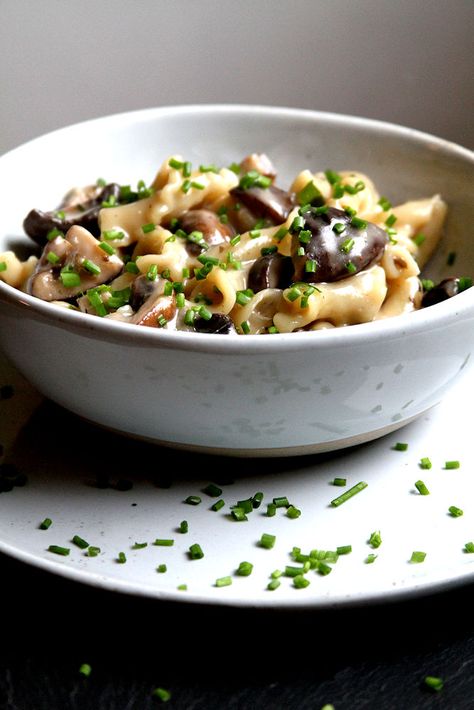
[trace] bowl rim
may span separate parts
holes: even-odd
[[[280,333],[265,337],[251,334],[218,338],[213,334],[196,333],[141,327],[129,323],[100,318],[60,307],[20,291],[0,280],[0,305],[18,307],[25,315],[36,316],[42,321],[65,330],[81,333],[94,338],[152,348],[163,347],[189,351],[237,354],[264,353],[334,347],[341,342],[348,346],[372,343],[381,339],[394,339],[425,330],[438,329],[449,320],[474,315],[474,288],[468,289],[456,297],[425,309],[381,320],[314,332]],[[79,122],[51,131],[30,140],[0,156],[0,165],[15,158],[17,153],[27,150],[36,143],[99,124],[110,122],[117,125],[146,120],[151,121],[175,115],[212,114],[235,116],[269,116],[347,126],[357,129],[371,129],[380,134],[394,135],[436,151],[465,160],[474,166],[474,151],[450,141],[419,130],[386,121],[358,116],[307,109],[273,106],[219,103],[215,104],[189,104],[155,107],[116,113]]]

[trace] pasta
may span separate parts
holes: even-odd
[[[385,197],[380,196],[370,177],[355,171],[299,172],[288,191],[275,186],[276,172],[266,155],[253,154],[227,169],[204,164],[196,168],[176,154],[164,162],[149,189],[141,181],[137,187],[101,184],[71,191],[57,210],[48,213],[33,209],[24,221],[25,232],[43,247],[41,255],[22,262],[11,252],[0,253],[0,279],[17,288],[62,307],[73,308],[99,317],[158,328],[214,333],[265,334],[315,331],[384,319],[421,308],[430,285],[419,278],[420,271],[436,247],[442,234],[447,208],[439,194],[393,207]],[[453,294],[471,285],[468,279],[454,279]]]

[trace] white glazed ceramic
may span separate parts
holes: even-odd
[[[42,393],[81,416],[109,428],[173,446],[238,455],[293,455],[334,449],[373,439],[405,424],[437,403],[468,363],[474,344],[474,288],[429,309],[385,321],[313,333],[233,337],[161,331],[114,322],[56,308],[0,283],[0,344],[9,358]],[[268,153],[279,170],[279,184],[285,186],[300,169],[356,169],[371,175],[380,191],[394,202],[441,193],[450,205],[447,235],[426,273],[436,279],[449,275],[474,275],[474,243],[464,226],[472,221],[474,158],[472,152],[428,135],[400,127],[364,119],[292,109],[239,106],[193,106],[145,110],[82,123],[44,136],[0,158],[0,193],[4,199],[0,216],[0,250],[29,240],[19,238],[23,218],[31,207],[53,208],[70,186],[90,183],[100,177],[132,184],[141,178],[150,181],[164,158],[176,151],[192,161],[228,164],[253,151]],[[456,268],[446,270],[447,253],[458,252]]]

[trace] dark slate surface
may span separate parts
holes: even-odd
[[[0,652],[0,709],[5,710],[146,710],[159,707],[184,708],[192,710],[274,708],[319,710],[326,703],[332,703],[336,710],[402,710],[439,708],[457,710],[474,708],[474,615],[472,611],[473,585],[434,596],[401,603],[321,612],[268,612],[169,604],[106,592],[61,579],[0,555],[2,622]],[[443,677],[446,686],[439,694],[423,688],[423,677],[429,674]],[[173,695],[166,707],[150,695],[157,685],[169,689]],[[90,678],[80,677],[78,667],[85,661],[93,667]]]

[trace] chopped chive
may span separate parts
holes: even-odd
[[[212,314],[204,305],[200,307],[198,311],[198,315],[202,318],[207,321],[211,320],[212,316]]]
[[[159,564],[156,571],[159,573],[165,573],[167,570],[167,565],[165,564]]]
[[[274,497],[273,499],[273,503],[276,507],[277,508],[284,507],[289,508],[290,504],[287,497],[285,496],[281,496],[279,497]]]
[[[50,518],[45,518],[41,523],[40,522],[39,529],[43,530],[47,530],[52,525],[52,521]]]
[[[323,576],[326,576],[332,572],[332,568],[327,564],[325,562],[319,561],[316,568],[319,574]]]
[[[289,231],[292,233],[298,232],[304,229],[305,224],[305,220],[303,216],[301,215],[297,215],[293,220]]]
[[[427,553],[426,552],[418,551],[413,551],[410,560],[411,563],[420,563],[424,562]]]
[[[412,237],[412,241],[417,245],[415,246],[421,246],[424,242],[426,240],[426,236],[420,233]]]
[[[262,492],[257,492],[252,498],[252,504],[254,509],[258,509],[263,501],[263,497],[264,497]]]
[[[306,587],[310,585],[310,580],[305,577],[302,575],[298,575],[293,578],[293,586],[298,589],[306,588]]]
[[[243,321],[241,324],[241,328],[244,334],[249,334],[250,332],[250,325],[248,321]]]
[[[325,176],[328,182],[332,185],[333,185],[341,181],[341,177],[339,173],[330,169],[328,169],[324,171]]]
[[[278,580],[280,579],[272,579],[267,585],[267,590],[272,591],[276,590],[281,584],[282,583]]]
[[[335,183],[333,186],[333,192],[332,194],[335,199],[343,198],[345,190],[344,186],[340,183]]]
[[[186,194],[191,188],[191,181],[188,179],[187,179],[183,181],[181,188],[182,192]]]
[[[232,580],[230,576],[227,576],[216,579],[215,586],[221,588],[219,587],[229,586],[232,584]]]
[[[117,561],[118,563],[123,564],[127,562],[126,556],[124,552],[119,552],[118,554]]]
[[[346,226],[345,224],[341,222],[338,222],[333,225],[332,229],[337,235],[341,235],[345,230]]]
[[[68,548],[63,547],[55,545],[51,545],[48,547],[48,551],[62,556],[68,556],[70,553],[70,549]]]
[[[97,275],[101,273],[101,270],[99,266],[90,260],[88,259],[84,259],[82,263],[83,268],[84,268],[92,274]]]
[[[185,297],[184,293],[177,293],[176,296],[176,307],[180,309],[185,307]]]
[[[177,590],[182,591],[187,591],[187,584],[180,584],[179,586],[178,584]]]
[[[451,461],[446,461],[445,464],[444,468],[447,470],[457,469],[460,468],[460,462],[456,460],[449,460]]]
[[[352,552],[352,546],[350,545],[346,545],[344,546],[340,546],[336,548],[336,551],[337,555],[343,555],[348,554]]]
[[[219,259],[215,257],[208,256],[205,254],[201,254],[203,255],[198,256],[197,259],[199,262],[205,265],[209,264],[214,265],[220,264],[219,263]]]
[[[142,232],[145,234],[149,233],[155,230],[156,226],[154,223],[150,223],[142,225]]]
[[[201,164],[199,167],[199,171],[203,173],[211,172],[215,173],[219,173],[218,167],[213,164],[205,165]]]
[[[260,237],[261,236],[261,232],[257,229],[253,229],[249,231],[249,235],[251,239],[255,239]]]
[[[258,544],[262,547],[266,549],[271,549],[274,547],[276,540],[276,536],[269,534],[263,533]]]
[[[204,185],[198,181],[191,181],[191,187],[199,190],[203,190],[205,189],[205,185]]]
[[[86,553],[88,557],[96,557],[100,554],[101,550],[99,547],[95,546],[89,546],[87,551]]]
[[[442,690],[444,686],[444,682],[440,677],[427,676],[424,678],[424,682],[427,687],[436,692],[438,692]]]
[[[276,579],[280,578],[283,574],[283,571],[278,569],[277,569],[273,571],[270,576],[272,579]]]
[[[288,301],[293,302],[297,300],[302,294],[301,290],[296,286],[293,286],[287,291],[286,296],[288,300]]]
[[[298,235],[298,239],[301,244],[308,244],[311,240],[312,236],[312,232],[309,230],[304,230],[304,229],[300,231]],[[303,255],[304,253],[304,248],[303,250]]]
[[[80,276],[78,273],[71,271],[62,271],[60,275],[61,280],[64,287],[69,288],[73,288],[79,286],[81,282]]]
[[[60,259],[55,252],[51,251],[47,254],[47,261],[53,265],[57,264],[60,260]],[[6,265],[5,263],[5,267],[6,269]]]
[[[268,333],[271,334],[278,334],[280,331],[274,326],[269,326],[268,329]]]
[[[235,521],[240,522],[249,520],[248,519],[244,509],[239,507],[236,507],[232,509],[231,514]]]
[[[469,277],[459,277],[458,280],[458,291],[461,292],[467,289],[472,287],[473,283],[472,279]]]
[[[136,263],[132,261],[131,261],[127,263],[125,267],[125,271],[129,273],[137,274],[141,273]]]
[[[188,533],[189,525],[188,527],[188,523],[186,520],[182,520],[179,527],[179,532],[183,534],[184,534]]]
[[[173,168],[179,170],[183,167],[184,163],[174,158],[172,158],[168,161],[168,165]]]
[[[318,201],[322,200],[322,194],[316,186],[313,181],[309,181],[297,194],[297,199],[300,205],[312,204]]]
[[[188,309],[185,314],[184,319],[184,321],[185,325],[192,326],[194,322],[196,313],[192,309]]]
[[[164,546],[169,547],[174,545],[174,539],[159,539],[157,538],[152,544],[155,546]]]
[[[7,263],[5,261],[1,261],[3,262],[0,262],[0,272],[3,272],[7,270]]]
[[[164,315],[160,315],[157,319],[157,325],[163,328],[167,325],[167,321]]]
[[[240,290],[236,291],[236,303],[241,306],[245,306],[248,302],[249,303],[253,296],[253,290],[252,292],[250,288],[245,290]]]
[[[365,563],[368,564],[372,564],[377,559],[377,555],[370,553],[365,560]]]
[[[396,223],[397,219],[396,215],[394,215],[393,213],[389,215],[385,221],[385,225],[390,228]]]
[[[353,262],[349,261],[345,266],[346,266],[346,270],[351,274],[352,274],[356,273],[357,269]]]
[[[253,503],[251,498],[247,499],[237,501],[237,508],[241,508],[245,513],[248,513],[253,511]]]
[[[337,478],[337,477],[333,479],[332,484],[333,485],[337,486],[342,487],[346,486],[347,482],[347,479],[343,478]]]
[[[162,702],[168,702],[171,698],[171,692],[167,689],[160,687],[156,687],[152,692],[152,697],[156,698]],[[177,589],[187,589],[186,585],[180,585]]]
[[[249,562],[245,561],[244,561],[239,564],[238,570],[237,568],[236,573],[236,574],[240,576],[248,576],[252,573],[253,569],[253,564]]]
[[[318,265],[316,260],[307,260],[305,264],[305,272],[308,273],[314,273],[317,271],[317,267]]]
[[[419,480],[414,484],[420,495],[429,495],[430,493],[427,487],[423,481]]]
[[[464,547],[465,552],[468,553],[474,553],[474,542],[467,542]]]
[[[450,506],[448,510],[450,515],[453,517],[459,517],[463,515],[463,510],[455,506]]]
[[[164,289],[164,295],[167,296],[171,296],[173,292],[173,286],[171,282],[167,281],[165,284]]]
[[[272,246],[261,248],[261,256],[265,256],[274,254],[278,251],[278,247],[275,245]]]
[[[124,238],[126,234],[122,231],[118,230],[105,230],[101,235],[103,239],[107,241],[120,240]]]
[[[204,493],[211,497],[218,497],[223,494],[222,493],[222,489],[220,488],[216,485],[212,483],[209,483],[203,490]]]
[[[367,226],[367,221],[360,218],[355,215],[353,215],[351,219],[351,224],[354,228],[359,229],[361,230],[366,228]]]
[[[211,510],[215,512],[217,512],[224,507],[225,503],[223,499],[221,499],[217,501],[211,506]]]
[[[287,508],[286,515],[291,519],[295,519],[301,516],[301,510],[297,509],[295,506],[291,505]]]
[[[182,171],[183,177],[190,177],[192,172],[192,163],[188,161],[184,162]]]
[[[406,451],[408,448],[408,443],[398,442],[392,447],[393,450],[398,451]]]
[[[288,229],[285,227],[280,227],[275,233],[272,237],[278,241],[281,241],[286,235],[288,233]]]
[[[117,254],[116,253],[116,249],[106,242],[103,242],[103,241],[98,244],[99,248],[103,250],[106,254],[111,255]]]
[[[133,550],[143,549],[147,547],[149,543],[145,542],[141,543],[135,542],[133,546],[130,548]]]
[[[303,566],[299,566],[299,567],[287,565],[286,567],[285,565],[284,575],[288,577],[293,577],[297,576],[301,574],[305,571]]]
[[[153,281],[156,280],[158,273],[158,269],[157,264],[151,264],[147,272],[146,277],[149,281]]]
[[[419,467],[422,469],[430,469],[432,468],[432,464],[431,460],[427,457],[422,457],[419,463]]]
[[[81,549],[86,549],[89,545],[90,544],[78,535],[75,535],[72,540],[73,543]]]
[[[267,517],[271,517],[275,516],[276,512],[276,505],[273,503],[269,503],[271,504],[267,504],[267,514],[266,512]]]
[[[82,663],[84,664],[81,664],[78,671],[80,675],[85,676],[83,677],[88,677],[90,676],[92,671],[92,667],[88,664],[86,663]]]
[[[375,531],[371,533],[368,543],[369,544],[374,548],[378,548],[382,544],[382,540],[381,536],[380,531]]]
[[[189,547],[189,551],[190,557],[193,560],[202,559],[204,556],[204,552],[203,552],[201,547],[198,543],[194,543]]]
[[[48,241],[52,241],[54,239],[59,236],[64,238],[64,233],[60,230],[58,228],[54,228],[49,231],[48,232],[46,236]]]
[[[385,212],[389,211],[392,206],[391,202],[385,197],[383,196],[379,199],[378,203],[382,208]]]
[[[364,190],[365,188],[365,184],[363,181],[359,180],[353,185],[349,185],[351,184],[344,185],[344,190],[347,194],[354,195]]]
[[[351,251],[354,246],[355,242],[354,239],[350,238],[348,239],[347,239],[342,243],[340,247],[340,251],[346,254],[347,254]]]
[[[236,234],[229,242],[231,246],[236,246],[241,240],[241,236],[240,234]]]
[[[192,505],[197,505],[201,503],[201,498],[195,495],[191,495],[186,498],[184,502],[187,504]]]
[[[362,481],[349,489],[339,496],[331,501],[331,504],[334,508],[339,506],[367,487],[368,483]]]

